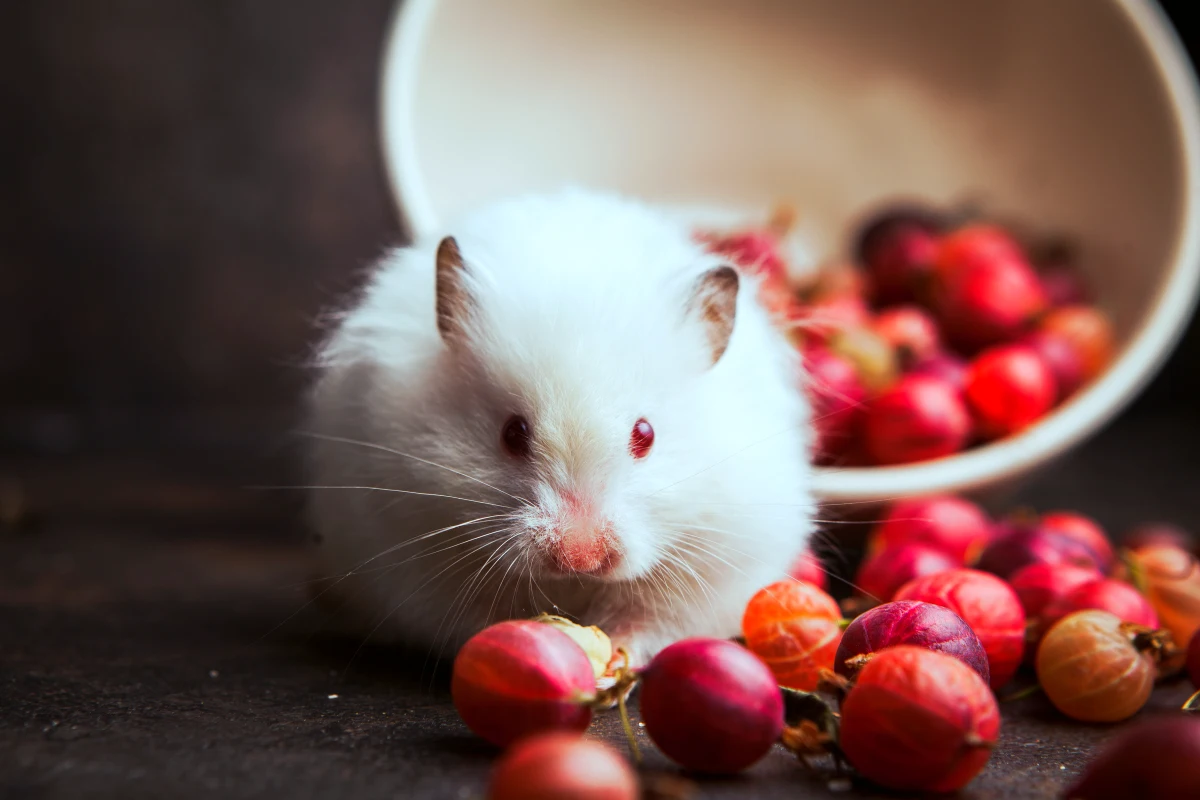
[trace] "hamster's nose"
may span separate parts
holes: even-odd
[[[609,527],[573,527],[563,531],[549,549],[549,554],[556,568],[563,572],[602,576],[614,570],[620,562],[620,553],[616,546],[616,541]]]

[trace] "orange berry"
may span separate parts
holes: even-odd
[[[749,602],[743,615],[742,628],[747,647],[768,665],[780,685],[804,691],[816,689],[820,669],[833,669],[836,651],[841,638],[841,610],[833,598],[812,584],[793,580],[783,580],[759,590]]]

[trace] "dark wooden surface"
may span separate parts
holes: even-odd
[[[481,797],[494,753],[468,734],[449,703],[444,670],[431,669],[424,654],[389,650],[332,635],[319,611],[306,605],[309,571],[300,542],[300,527],[287,508],[255,491],[236,489],[225,470],[175,466],[162,456],[147,462],[10,462],[0,467],[8,486],[23,485],[32,525],[0,536],[0,798],[34,798],[442,798]],[[1086,509],[1115,530],[1140,519],[1167,518],[1200,530],[1194,487],[1200,484],[1199,428],[1183,418],[1157,421],[1126,419],[1026,487],[1015,501]],[[1004,705],[1003,739],[990,765],[964,795],[973,799],[1051,797],[1084,766],[1090,753],[1120,727],[1086,725],[1063,720],[1040,697]],[[784,752],[775,752],[742,779],[700,782],[696,797],[839,797],[848,791],[806,773]],[[1160,688],[1146,713],[1175,710],[1190,690],[1180,683]],[[593,733],[620,744],[620,729],[613,714],[601,715]],[[671,771],[651,747],[650,770]],[[874,796],[870,787],[856,786],[848,796]],[[1152,464],[1156,480],[1145,481],[1146,464]]]

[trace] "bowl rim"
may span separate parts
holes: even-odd
[[[1024,474],[1076,446],[1103,427],[1128,406],[1160,370],[1182,336],[1194,310],[1200,288],[1200,218],[1196,217],[1200,194],[1200,82],[1175,29],[1156,0],[1108,0],[1119,7],[1152,59],[1173,115],[1183,167],[1181,233],[1169,258],[1167,277],[1142,324],[1130,335],[1121,354],[1102,376],[1037,423],[1017,435],[938,459],[899,466],[859,468],[817,468],[812,489],[819,501],[880,503],[906,496],[966,492]],[[412,121],[421,49],[437,0],[406,0],[397,4],[387,28],[383,50],[379,102],[381,146],[388,184],[401,225],[410,239],[437,228],[438,223],[419,166]]]

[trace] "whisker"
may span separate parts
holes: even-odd
[[[365,485],[281,485],[279,486],[253,486],[248,488],[252,490],[353,490],[372,491],[449,499],[463,502],[480,504],[513,511],[515,507],[480,500],[436,493],[415,491]]]
[[[382,445],[365,441],[307,431],[296,431],[300,435],[325,441],[355,445],[378,450],[409,459],[447,471],[473,481],[504,495],[527,507],[532,505],[529,501],[511,494],[491,484],[476,477],[444,465]]]

